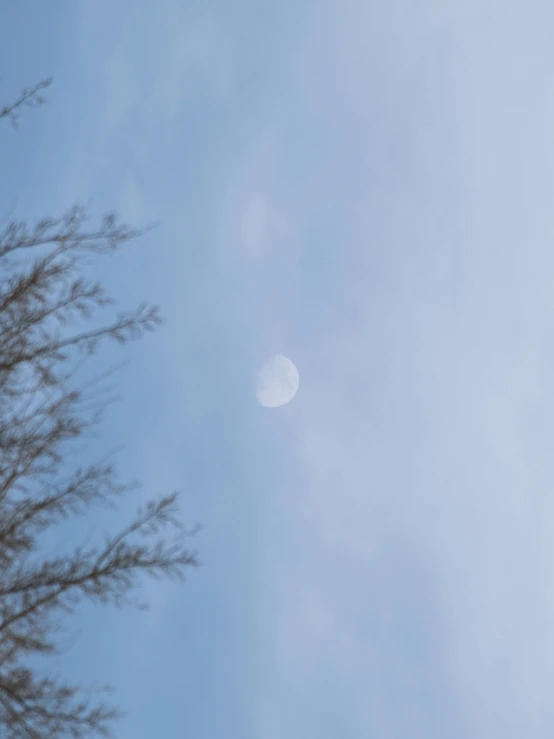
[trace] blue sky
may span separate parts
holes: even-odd
[[[553,341],[554,329],[554,105],[551,34],[554,12],[545,0],[474,0],[267,2],[92,1],[47,3],[35,1],[0,10],[0,25],[9,31],[0,51],[2,101],[44,76],[54,75],[48,106],[26,114],[17,132],[3,128],[0,194],[4,211],[15,202],[19,218],[53,214],[92,198],[92,213],[114,208],[136,226],[159,219],[161,226],[97,269],[123,305],[158,301],[167,320],[163,329],[125,352],[132,361],[116,376],[124,399],[108,414],[92,455],[124,442],[120,473],[143,482],[142,496],[181,488],[184,520],[206,526],[197,541],[203,566],[183,586],[149,583],[150,613],[87,611],[70,632],[74,643],[59,665],[83,682],[111,681],[128,716],[118,727],[118,737],[333,737],[490,739],[552,736],[554,657]],[[292,403],[275,411],[256,406],[252,380],[261,361],[274,352],[288,354],[298,365],[302,387]],[[117,363],[123,355],[110,347],[98,359],[98,368]]]

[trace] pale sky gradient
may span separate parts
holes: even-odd
[[[82,681],[111,680],[128,715],[118,728],[119,738],[261,739],[366,739],[550,739],[554,734],[554,391],[554,91],[553,6],[546,0],[440,0],[232,2],[66,0],[47,4],[36,0],[0,10],[0,25],[9,31],[0,52],[2,102],[43,76],[55,76],[48,107],[27,113],[17,133],[5,125],[1,139],[3,211],[17,199],[17,216],[43,216],[92,198],[94,212],[114,208],[135,226],[160,219],[160,228],[99,267],[102,277],[126,306],[147,300],[160,303],[168,324],[127,352],[133,362],[117,375],[124,400],[104,423],[98,453],[125,441],[120,472],[143,481],[145,495],[181,488],[184,519],[206,525],[198,541],[203,567],[182,587],[149,583],[150,613],[85,612],[63,667]],[[255,404],[254,377],[259,363],[275,352],[292,357],[300,372],[301,388],[291,404],[271,411]],[[97,360],[100,368],[124,357],[112,348]]]

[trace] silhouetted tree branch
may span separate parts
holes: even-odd
[[[0,119],[4,118],[8,118],[15,127],[17,127],[17,122],[21,114],[21,109],[25,107],[35,108],[45,103],[47,99],[40,93],[44,90],[49,87],[52,82],[52,78],[48,78],[39,82],[30,88],[24,88],[18,98],[10,104],[6,105],[0,109]]]
[[[85,255],[107,254],[144,232],[119,223],[114,214],[108,214],[96,228],[87,228],[86,210],[76,205],[60,218],[44,218],[32,226],[24,222],[10,221],[0,233],[0,736],[10,739],[36,739],[106,735],[119,710],[93,701],[80,686],[69,686],[57,677],[40,677],[30,666],[30,657],[55,655],[63,617],[70,615],[83,600],[105,605],[140,605],[131,596],[142,575],[182,579],[186,568],[198,564],[185,542],[196,532],[184,529],[177,515],[176,492],[145,504],[123,530],[92,546],[81,545],[65,555],[46,557],[41,550],[41,535],[67,518],[85,515],[93,505],[113,506],[118,499],[136,489],[136,484],[121,484],[112,465],[103,463],[72,467],[69,446],[97,424],[105,405],[94,404],[91,411],[85,407],[96,399],[74,385],[75,360],[84,361],[106,339],[124,344],[161,324],[157,308],[142,304],[135,311],[123,312],[99,328],[75,331],[75,327],[114,303],[97,281],[89,281],[82,273]],[[50,79],[22,92],[18,100],[0,110],[0,118],[16,119],[21,107],[41,105],[41,93],[50,83]]]

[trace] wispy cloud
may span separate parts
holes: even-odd
[[[137,140],[135,155],[143,162],[150,156],[162,131],[166,139],[175,142],[182,114],[190,110],[190,106],[202,106],[212,99],[224,105],[232,102],[234,90],[234,64],[232,40],[214,14],[207,7],[200,11],[187,10],[179,2],[168,1],[160,5],[159,12],[152,16],[138,5],[130,12],[127,6],[122,11],[128,18],[113,19],[113,31],[103,39],[106,46],[105,60],[98,71],[103,83],[105,97],[103,115],[105,134],[128,132]],[[104,22],[104,14],[85,5],[82,47],[88,51],[98,37],[98,26]],[[129,12],[133,22],[131,33],[128,21]]]
[[[553,149],[546,132],[552,114],[536,77],[549,51],[545,41],[508,81],[509,53],[520,31],[514,16],[508,24],[495,8],[487,13],[489,32],[481,33],[472,16],[424,13],[412,19],[395,16],[393,9],[370,13],[361,3],[348,3],[349,14],[329,14],[335,26],[322,23],[298,63],[307,99],[289,98],[300,129],[316,128],[320,114],[344,136],[332,152],[319,145],[321,181],[311,180],[300,206],[275,198],[301,244],[293,314],[287,311],[281,335],[298,350],[307,376],[282,430],[290,442],[282,462],[284,482],[270,494],[266,544],[274,561],[271,602],[274,679],[263,702],[268,733],[294,729],[283,708],[295,706],[295,731],[313,730],[324,714],[348,735],[366,731],[377,736],[491,736],[550,735],[549,687],[554,664],[552,515],[549,411],[552,403],[548,379],[554,368],[548,338],[552,324],[551,282],[551,180],[544,177]],[[292,192],[308,176],[298,159],[273,175],[273,193]],[[246,222],[258,241],[273,201],[252,198]],[[330,207],[336,224],[347,214],[347,229],[338,237],[327,232],[316,246],[310,236],[315,220],[325,221]],[[259,316],[279,311],[275,293],[262,287],[244,300],[259,301]],[[259,266],[244,266],[244,284],[270,282]],[[336,251],[353,272],[330,274],[329,251]],[[281,122],[278,157],[286,157],[292,131]],[[310,334],[305,321],[312,300],[323,309]],[[326,285],[336,312],[325,328]],[[305,267],[316,248],[320,255],[319,270]],[[359,147],[358,167],[349,166],[352,145]],[[260,342],[264,340],[264,318],[255,323]],[[286,531],[272,528],[276,510]],[[526,106],[515,110],[510,102],[520,95]],[[321,51],[332,49],[330,62]]]

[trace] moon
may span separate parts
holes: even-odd
[[[277,354],[264,361],[258,373],[256,389],[256,397],[261,406],[271,408],[282,406],[290,402],[297,393],[299,386],[299,373],[293,362],[284,355]]]

